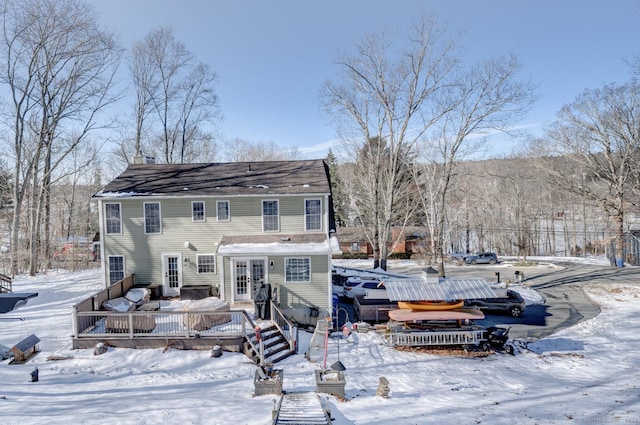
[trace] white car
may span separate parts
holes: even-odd
[[[374,299],[388,299],[386,289],[383,282],[377,279],[371,278],[350,277],[344,285],[343,292],[344,297],[351,299],[359,295],[363,295],[367,298]]]

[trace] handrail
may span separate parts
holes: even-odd
[[[251,318],[245,310],[241,310],[243,314],[245,320],[250,326],[251,330],[244,329],[244,335],[247,342],[251,347],[255,353],[258,353],[259,359],[259,364],[264,364],[264,350],[261,349],[254,344],[251,338],[255,333],[257,328],[259,328]]]
[[[295,325],[286,317],[282,311],[276,304],[272,302],[271,305],[271,319],[273,324],[277,327],[280,332],[286,339],[289,345],[290,350],[297,350],[297,329]]]

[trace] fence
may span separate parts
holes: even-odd
[[[0,293],[12,293],[12,278],[8,276],[1,273],[0,274]]]
[[[389,343],[395,346],[433,346],[456,345],[476,345],[484,340],[483,334],[484,330],[465,330],[463,331],[426,331],[422,332],[416,331],[410,331],[406,332],[400,331],[394,331],[385,335]]]

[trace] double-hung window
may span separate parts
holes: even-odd
[[[109,278],[110,286],[117,282],[125,278],[124,271],[125,271],[124,264],[124,256],[109,256],[108,259],[109,274]]]
[[[195,222],[204,222],[205,220],[205,203],[202,201],[193,201],[192,204],[192,221]]]
[[[156,202],[152,203],[144,203],[144,212],[145,234],[157,234],[161,233],[161,223],[160,208],[160,204]]]
[[[306,199],[305,202],[305,230],[309,231],[312,230],[322,230],[322,224],[321,199]]]
[[[122,232],[122,228],[121,205],[118,203],[104,203],[105,225],[105,229],[107,234],[119,234]]]
[[[230,219],[230,210],[229,201],[217,201],[216,203],[217,215],[217,220],[220,221],[229,221]]]
[[[211,254],[201,254],[197,256],[197,273],[215,273],[215,255]]]
[[[287,258],[285,261],[285,282],[311,282],[310,258],[306,257],[301,257],[299,258]]]
[[[263,229],[264,232],[275,231],[279,231],[279,205],[278,200],[266,200],[262,202]]]

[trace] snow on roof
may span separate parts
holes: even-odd
[[[94,195],[94,197],[117,198],[125,198],[137,196],[151,196],[155,194],[153,193],[145,192],[141,193],[133,191],[121,192],[103,191],[101,190]]]
[[[236,255],[241,254],[246,254],[250,255],[257,254],[304,254],[308,255],[333,253],[334,244],[332,244],[326,234],[322,233],[290,234],[281,234],[248,235],[233,236],[225,235],[220,243],[217,253],[227,255],[232,254]]]
[[[326,242],[316,243],[296,243],[275,242],[271,243],[242,243],[221,245],[216,253],[225,255],[236,254],[305,254],[326,254],[331,250]]]

